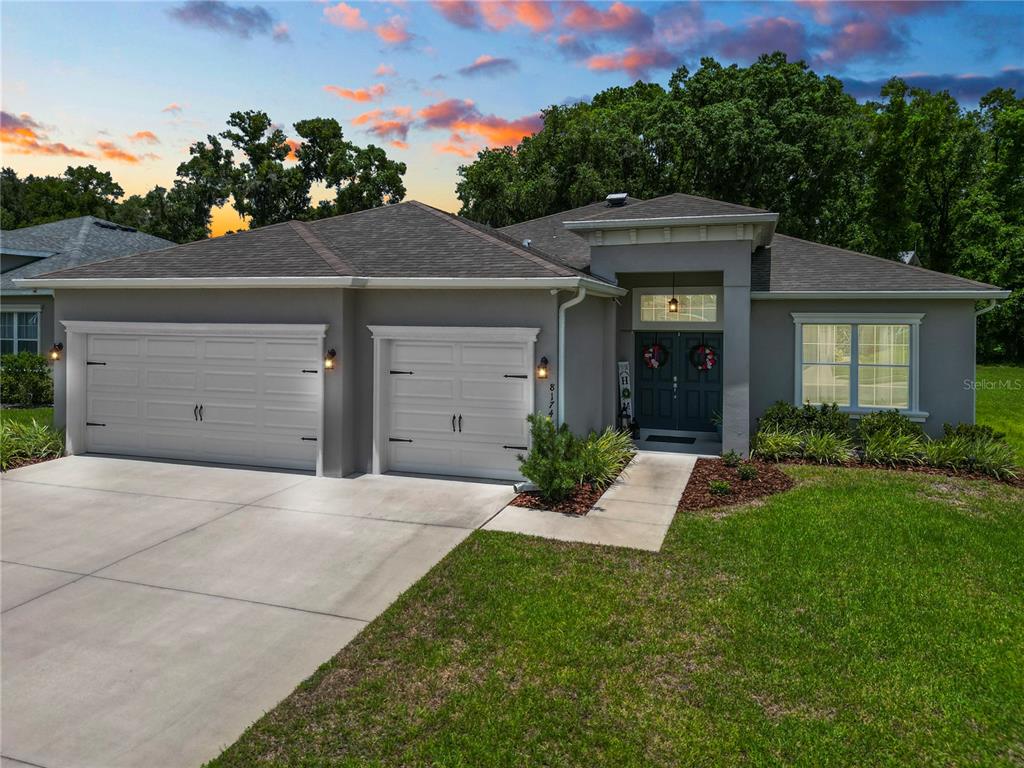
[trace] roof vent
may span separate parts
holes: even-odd
[[[524,239],[522,242],[522,246],[525,248],[530,248],[532,243],[532,239]]]
[[[606,202],[610,207],[620,207],[625,205],[628,199],[628,193],[623,192],[621,193],[615,193],[607,195]]]

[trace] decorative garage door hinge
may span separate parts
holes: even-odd
[[[85,426],[91,426],[104,427],[107,425],[104,423],[91,422],[87,421]]]
[[[87,360],[86,364],[87,366],[98,365],[102,365],[104,366],[108,364],[106,362],[88,361]]]
[[[396,442],[411,443],[414,441],[411,439],[397,438],[389,437],[389,442]]]
[[[414,375],[413,371],[391,370],[388,372],[393,375]]]

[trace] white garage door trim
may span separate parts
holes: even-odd
[[[324,433],[324,371],[322,363],[322,347],[329,325],[323,324],[185,323],[120,322],[66,320],[61,322],[66,331],[66,453],[71,454],[87,452],[87,363],[89,335],[121,335],[219,337],[274,339],[304,339],[317,341],[321,347],[321,362],[317,367],[319,397],[316,460],[316,475],[323,475]]]
[[[373,415],[373,438],[371,471],[377,475],[388,471],[388,438],[390,406],[389,398],[390,392],[388,367],[391,356],[391,344],[395,341],[471,342],[475,341],[513,343],[524,345],[526,353],[528,383],[527,392],[529,414],[535,411],[535,382],[533,365],[536,342],[540,329],[523,327],[441,326],[389,326],[369,325],[373,341],[374,379]]]

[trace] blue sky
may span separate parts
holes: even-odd
[[[860,98],[872,95],[886,78],[897,74],[931,88],[949,88],[967,105],[995,84],[1024,89],[1024,3],[862,1],[597,3],[575,2],[347,2],[240,3],[205,0],[199,2],[1,3],[0,15],[2,54],[3,164],[23,173],[60,173],[67,165],[91,162],[112,173],[128,193],[145,192],[155,184],[169,185],[191,142],[222,130],[229,111],[262,108],[290,134],[293,121],[314,116],[335,116],[356,143],[377,143],[408,164],[408,196],[455,211],[456,169],[482,147],[512,142],[538,127],[538,111],[641,78],[664,83],[675,66],[697,67],[701,55],[746,64],[762,52],[780,49],[844,80]],[[216,229],[238,226],[227,213],[220,213]]]

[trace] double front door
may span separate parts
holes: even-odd
[[[723,337],[721,333],[693,332],[636,332],[635,392],[634,399],[635,416],[639,427],[647,429],[698,431],[714,431],[713,420],[714,415],[721,412],[722,392]]]

